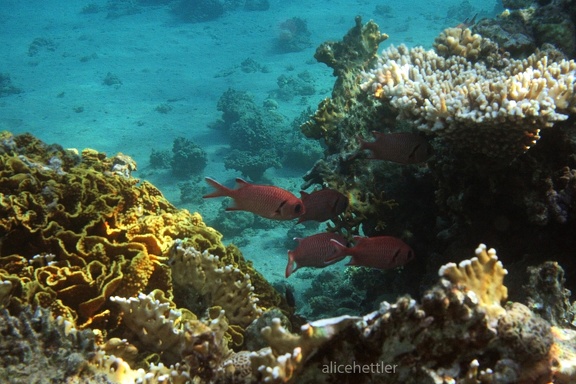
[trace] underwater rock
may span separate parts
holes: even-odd
[[[310,47],[311,46],[311,42],[310,38],[311,34],[307,27],[307,23],[304,19],[297,17],[293,17],[284,21],[280,25],[280,29],[279,34],[275,41],[275,50],[279,53],[283,53],[298,52]]]
[[[9,74],[7,73],[0,73],[0,97],[8,96],[8,95],[21,93],[23,91],[22,90],[13,85]]]
[[[528,268],[529,282],[523,287],[527,294],[526,302],[527,306],[534,312],[553,325],[558,326],[565,326],[574,325],[576,321],[576,301],[573,306],[570,301],[571,292],[564,287],[565,282],[564,271],[560,265],[556,262],[549,261],[537,266]]]

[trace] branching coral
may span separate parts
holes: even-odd
[[[495,249],[486,250],[486,245],[482,244],[475,251],[476,257],[469,260],[465,260],[458,265],[451,263],[445,265],[439,271],[440,276],[448,278],[452,283],[456,285],[460,284],[464,286],[464,291],[468,290],[478,297],[476,299],[480,307],[485,309],[489,318],[495,320],[505,312],[501,303],[507,299],[507,289],[503,284],[503,280],[508,272],[503,267],[496,254]]]
[[[397,110],[399,118],[413,121],[420,130],[431,133],[451,142],[461,151],[481,153],[490,158],[500,158],[512,160],[538,141],[540,130],[551,126],[556,122],[566,120],[569,114],[576,112],[576,86],[574,82],[575,62],[563,60],[557,62],[549,61],[545,54],[534,54],[523,60],[506,59],[506,66],[498,70],[490,67],[490,63],[480,62],[472,63],[467,57],[471,52],[456,50],[446,58],[433,51],[416,48],[409,49],[403,46],[397,48],[391,47],[383,52],[376,67],[365,74],[365,81],[361,86]],[[440,49],[445,45],[437,45]]]

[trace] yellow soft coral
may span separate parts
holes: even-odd
[[[502,316],[506,312],[501,304],[507,297],[507,289],[503,284],[504,277],[508,273],[498,258],[494,249],[487,250],[486,244],[480,244],[476,250],[476,257],[468,260],[463,260],[458,266],[454,263],[449,263],[441,267],[439,271],[440,276],[448,279],[454,284],[461,285],[476,295],[479,304],[486,312],[489,318],[495,320]]]

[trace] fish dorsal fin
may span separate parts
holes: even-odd
[[[252,185],[252,184],[248,182],[241,178],[236,178],[235,180],[238,187],[239,188],[241,188],[247,186]]]

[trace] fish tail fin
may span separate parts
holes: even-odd
[[[334,252],[330,257],[325,259],[324,264],[327,265],[337,262],[341,260],[345,257],[346,257],[348,252],[348,248],[346,246],[334,239],[331,239],[330,242],[333,246],[334,248]]]
[[[207,183],[211,186],[215,188],[215,191],[206,195],[203,196],[203,198],[209,198],[226,196],[230,196],[232,190],[219,183],[215,180],[209,177],[206,177],[205,179]]]
[[[292,251],[288,251],[288,262],[285,273],[285,277],[287,278],[299,268],[295,265],[295,264],[293,252]]]

